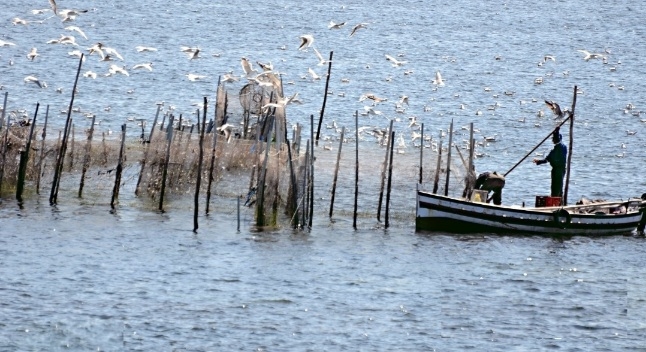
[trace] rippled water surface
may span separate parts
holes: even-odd
[[[383,128],[395,117],[395,131],[408,141],[396,160],[392,226],[387,230],[374,219],[374,190],[361,188],[359,230],[352,230],[353,145],[344,146],[345,169],[332,222],[326,217],[333,154],[317,148],[317,201],[312,231],[281,229],[259,232],[251,226],[253,213],[244,208],[238,233],[234,198],[218,196],[212,216],[200,216],[200,230],[194,235],[190,199],[174,199],[163,214],[125,188],[115,213],[104,195],[77,200],[72,179],[63,184],[58,206],[52,208],[43,196],[31,194],[20,209],[10,196],[0,202],[0,351],[63,350],[167,350],[190,351],[247,350],[414,350],[641,350],[646,340],[646,254],[643,237],[569,238],[427,234],[414,232],[414,194],[418,149],[411,147],[409,122],[414,116],[435,138],[454,121],[458,145],[469,136],[462,127],[474,122],[479,140],[495,135],[496,141],[478,148],[477,170],[508,171],[558,124],[542,101],[553,100],[570,108],[575,85],[580,89],[576,103],[570,198],[626,198],[646,193],[644,68],[645,34],[637,19],[646,18],[642,2],[482,2],[456,1],[395,3],[386,1],[332,2],[215,3],[208,1],[57,1],[59,8],[89,9],[73,22],[62,23],[50,13],[31,14],[33,8],[48,8],[48,2],[5,1],[0,7],[0,40],[17,44],[0,48],[0,93],[9,92],[7,111],[25,109],[30,116],[37,102],[50,105],[52,128],[62,128],[78,62],[66,54],[77,47],[45,43],[64,34],[74,35],[82,51],[99,41],[119,51],[131,76],[104,77],[110,64],[89,55],[81,70],[98,72],[96,80],[81,76],[74,107],[97,116],[100,131],[115,130],[127,120],[135,136],[134,118],[153,119],[157,102],[163,101],[190,118],[204,96],[212,98],[218,77],[230,71],[241,76],[240,58],[272,63],[283,75],[287,95],[298,92],[303,104],[287,106],[288,120],[308,125],[310,114],[318,115],[323,102],[327,65],[320,66],[312,48],[299,52],[299,35],[313,34],[315,46],[325,58],[334,53],[325,118],[354,130],[353,113],[365,110],[358,97],[367,92],[389,99],[375,107],[382,115],[360,117],[360,125]],[[507,203],[529,202],[549,189],[549,169],[524,161],[508,176],[503,199]],[[374,184],[383,153],[370,136],[361,136],[362,184]],[[201,58],[190,61],[179,46],[200,46]],[[22,80],[30,74],[48,83],[44,90]],[[394,110],[402,94],[410,97],[404,113]],[[153,72],[132,69],[133,65],[153,61]],[[583,48],[607,58],[584,61]],[[385,53],[407,62],[399,67],[390,66]],[[63,28],[69,25],[79,25],[89,39]],[[437,88],[431,82],[440,70],[446,85]],[[188,82],[187,73],[209,76],[202,82]],[[156,47],[157,52],[137,53],[137,45]],[[369,24],[350,38],[351,27],[362,22]],[[327,29],[329,21],[348,23],[339,30]],[[35,46],[40,54],[32,63],[25,56]],[[227,86],[234,93],[244,85],[240,80]],[[26,25],[11,24],[15,16],[31,22]],[[77,124],[90,123],[80,114],[73,115]],[[312,81],[308,68],[324,78]],[[334,130],[323,128],[323,136],[333,136]],[[546,153],[550,145],[542,145],[535,152]]]

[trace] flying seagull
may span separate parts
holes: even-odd
[[[241,59],[241,65],[245,74],[243,77],[248,76],[253,73],[258,71],[252,68],[251,63],[247,58],[243,57]]]
[[[37,48],[33,47],[30,52],[27,54],[27,58],[32,61],[39,55],[37,52]]]
[[[331,20],[328,26],[328,29],[339,29],[345,25],[346,23],[347,22],[336,23],[332,21]]]
[[[408,62],[406,61],[399,61],[390,55],[386,54],[385,55],[386,59],[391,62],[393,67],[396,67],[401,66],[406,63]]]
[[[75,31],[77,32],[86,39],[88,39],[84,32],[77,26],[68,26],[64,28],[66,30]]]
[[[350,34],[350,36],[353,36],[358,30],[363,28],[363,29],[367,28],[368,23],[360,23],[356,25],[355,25],[352,30]]]
[[[444,85],[444,81],[442,77],[440,72],[438,71],[437,70],[435,77],[435,79],[431,82],[434,84],[439,86],[443,86]]]
[[[560,107],[556,102],[552,101],[545,100],[546,105],[549,107],[557,118],[561,118],[563,117],[563,113]]]
[[[314,39],[312,35],[307,34],[299,37],[301,39],[301,43],[298,49],[301,50],[303,50],[309,47],[313,44]]]
[[[49,0],[49,3],[51,7],[54,14],[56,15],[58,13],[57,10],[57,6],[55,0]]]

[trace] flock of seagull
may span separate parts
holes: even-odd
[[[131,76],[129,71],[138,70],[154,71],[154,62],[142,62],[128,68],[123,64],[124,58],[116,49],[98,41],[83,51],[75,36],[70,33],[48,41],[47,44],[69,46],[74,48],[67,55],[86,58],[96,56],[98,61],[107,63],[107,70],[103,73],[84,71],[83,77],[91,79],[120,75]],[[271,62],[267,63],[256,61],[258,68],[246,57],[241,57],[240,64],[243,74],[239,76],[230,71],[221,77],[223,82],[234,82],[244,79],[262,86],[274,89],[278,92],[282,92],[282,73],[275,70]],[[66,23],[64,30],[74,33],[88,41],[88,37],[80,27],[71,24],[77,17],[87,14],[88,10],[69,9],[59,10],[54,0],[49,0],[50,9],[40,9],[31,11],[35,15],[45,15],[51,12],[53,16],[34,22],[43,23],[51,18],[57,18]],[[403,150],[406,146],[405,140],[418,147],[422,146],[435,149],[433,141],[429,134],[421,142],[419,117],[408,115],[406,128],[410,130],[409,137],[404,140],[401,134],[398,146]],[[386,116],[377,108],[378,104],[388,101],[388,98],[379,97],[367,91],[359,97],[359,102],[370,102],[363,107],[362,116]],[[316,38],[311,34],[304,34],[299,37],[298,51],[313,52],[316,58],[316,66],[322,66],[331,62],[324,58],[314,44]],[[298,93],[287,97],[279,96],[275,102],[263,105],[263,110],[272,107],[285,107],[290,104],[298,102]],[[609,50],[602,53],[579,50],[585,61],[602,60],[604,64],[608,63]],[[392,55],[384,54],[385,60],[395,68],[407,67],[408,63],[403,54]],[[204,52],[198,47],[183,46],[178,49],[187,56],[187,60],[198,60]],[[399,98],[394,104],[394,112],[398,114],[406,114],[409,106],[408,95],[401,94]],[[545,106],[552,111],[555,118],[562,118],[567,114],[567,110],[562,110],[556,102],[545,99]],[[430,83],[434,91],[448,83],[438,69]],[[348,37],[353,37],[370,27],[370,23],[360,22],[351,27]],[[33,84],[40,88],[47,88],[47,83],[32,74],[24,78],[25,84]],[[207,75],[192,73],[186,73],[186,79],[193,82],[209,79]],[[376,139],[381,143],[388,138],[383,138],[383,129],[370,129],[366,128],[361,130],[380,137]],[[38,61],[40,56],[37,47],[32,47],[25,57],[30,61]],[[322,76],[310,67],[307,74],[300,77],[316,81],[321,80]],[[330,30],[342,30],[348,22],[338,22],[330,21],[326,28]],[[553,55],[545,55],[538,65],[556,64],[556,57]],[[156,52],[157,48],[146,46],[136,46],[135,50],[140,53]],[[17,17],[11,21],[16,26],[27,25],[31,22]],[[14,46],[17,44],[0,39],[0,48]],[[534,84],[542,84],[548,76],[541,76],[534,79]],[[641,112],[633,107],[626,107],[626,112],[637,114]],[[493,111],[501,105],[497,103],[486,108]],[[538,117],[544,117],[543,109],[536,112]],[[343,77],[341,83],[349,83],[351,79]],[[424,105],[424,112],[432,111],[428,105]],[[482,110],[478,109],[474,114],[482,116]],[[412,70],[405,70],[403,74],[412,74]],[[505,95],[513,96],[514,92],[504,92]],[[402,118],[394,117],[393,121],[400,122]],[[634,135],[636,131],[627,131],[628,135]],[[485,143],[494,141],[483,137]],[[340,92],[336,95],[343,97],[346,93]],[[495,60],[502,60],[502,57],[495,57]],[[465,105],[461,104],[460,108],[465,110]],[[485,86],[485,92],[491,91]],[[535,127],[540,127],[540,123],[536,123]],[[389,81],[392,77],[388,77],[384,80]],[[518,121],[525,122],[524,117]],[[60,87],[57,92],[63,92]],[[220,54],[213,54],[216,58]],[[447,61],[453,60],[447,57]]]

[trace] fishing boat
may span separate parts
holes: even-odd
[[[437,231],[459,233],[542,234],[567,235],[607,235],[630,234],[636,231],[643,232],[646,221],[645,210],[646,200],[639,198],[626,200],[564,206],[528,207],[518,206],[494,205],[480,199],[459,198],[436,194],[422,190],[418,184],[416,214],[416,231]]]

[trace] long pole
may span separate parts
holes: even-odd
[[[201,184],[202,174],[202,166],[204,150],[204,138],[206,122],[207,106],[207,97],[204,97],[203,104],[203,112],[202,125],[200,130],[199,124],[199,114],[198,117],[198,128],[200,131],[199,144],[199,148],[198,167],[197,174],[196,187],[194,201],[194,227],[193,232],[196,233],[198,228],[198,222],[199,200],[199,193]]]
[[[442,149],[442,144],[441,131],[440,133],[440,137],[438,143],[438,154],[437,159],[436,170],[434,179],[433,194],[437,194],[437,193],[439,186],[439,178],[441,169]]]
[[[152,141],[153,135],[158,118],[161,109],[161,105],[158,105],[157,110],[151,129],[149,136],[148,141],[142,141],[146,144],[145,146],[143,158],[141,162],[141,168],[135,189],[135,195],[138,196],[140,184],[142,180],[142,177],[144,172],[150,145]],[[142,123],[143,126],[143,120]]]
[[[8,92],[5,92],[4,96],[4,100],[3,104],[2,113],[0,117],[0,130],[2,130],[4,122],[4,119],[6,111],[7,100],[8,96]],[[9,127],[8,123],[7,125],[7,129]]]
[[[311,127],[310,129],[312,142],[310,144],[311,151],[310,156],[310,161],[309,166],[310,170],[309,177],[309,188],[308,186],[309,194],[309,200],[310,198],[309,206],[308,227],[311,228],[312,226],[313,217],[314,197],[314,162],[315,158],[314,153],[314,143],[313,136],[314,118],[312,114],[310,117]]]
[[[42,164],[44,159],[45,151],[44,153],[45,145],[46,132],[48,121],[49,104],[46,108],[45,120],[41,137],[40,154],[38,161],[37,172],[36,193],[39,194],[40,184],[42,169]]]
[[[565,119],[557,126],[540,142],[532,149],[519,161],[508,171],[502,176],[506,176],[505,177],[519,165],[528,157],[539,147],[548,139],[552,136],[553,133],[556,129],[561,127],[566,122],[570,120],[572,115],[570,115]]]
[[[71,114],[76,91],[77,84],[81,69],[84,58],[84,54],[82,53],[80,58],[76,76],[72,91],[70,103],[67,112],[67,117],[64,132],[63,138],[59,152],[52,185],[49,201],[50,201],[50,205],[57,204],[57,197],[60,180],[60,175],[62,171],[64,158],[67,146],[67,140],[69,132],[71,121]]]
[[[85,182],[85,176],[88,169],[90,165],[90,157],[91,147],[94,130],[94,125],[96,117],[97,116],[93,115],[91,125],[88,134],[87,145],[86,143],[84,161],[83,161],[81,178],[78,193],[78,197],[81,198]]]
[[[385,228],[387,229],[389,226],[389,212],[390,204],[389,206],[391,191],[392,179],[393,159],[393,155],[394,143],[390,143],[390,157],[388,173],[388,177],[387,192],[386,198],[385,219]],[[395,133],[396,132],[392,131],[390,137],[393,142],[395,138]]]
[[[391,133],[393,130],[393,119],[390,120],[389,128],[386,135],[387,136],[386,151],[381,171],[380,187],[378,203],[377,216],[377,220],[380,221],[381,219],[381,210],[383,202],[383,196],[385,184],[386,176],[386,172],[388,167],[388,163],[389,151],[390,147],[394,141],[391,137]]]
[[[166,181],[167,175],[170,159],[170,154],[171,146],[173,138],[173,124],[174,116],[171,114],[169,118],[169,122],[167,130],[167,147],[164,165],[163,166],[162,176],[162,180],[160,192],[159,205],[159,210],[163,212],[163,203],[166,185]]]
[[[577,86],[574,86],[573,99],[570,116],[570,123],[569,146],[569,150],[567,158],[566,180],[563,198],[563,206],[567,205],[567,199],[569,187],[571,163],[572,154],[573,146],[573,137],[574,119],[574,115],[576,103],[577,95]]]
[[[354,199],[353,222],[353,228],[356,229],[357,227],[357,219],[358,197],[359,173],[359,145],[358,122],[358,109],[355,113],[355,192]]]
[[[329,59],[328,64],[328,68],[326,80],[325,91],[323,102],[320,114],[319,122],[317,130],[316,139],[316,144],[318,147],[318,142],[319,140],[321,127],[323,120],[326,103],[327,98],[328,94],[329,83],[331,75],[332,60],[333,56],[333,51],[330,51]]]
[[[113,189],[111,201],[111,208],[115,210],[115,203],[118,199],[120,187],[123,165],[122,165],[125,146],[126,128],[126,124],[122,124],[121,129],[122,133],[120,150],[119,154],[119,158],[116,170],[115,183]]]
[[[444,196],[448,196],[449,185],[450,171],[451,161],[451,157],[452,149],[451,151],[453,132],[453,120],[452,120],[450,125],[449,132],[449,139],[447,147],[448,152],[447,153],[446,180],[445,185]]]
[[[22,193],[24,189],[24,181],[27,167],[27,163],[29,158],[29,154],[31,147],[31,143],[34,130],[36,123],[37,116],[39,108],[39,103],[37,103],[36,108],[30,129],[29,135],[27,139],[25,150],[21,152],[18,176],[17,188],[16,195],[16,199],[20,202],[22,202]]]
[[[333,210],[335,197],[336,186],[338,177],[339,167],[342,149],[343,142],[345,131],[345,126],[343,126],[341,131],[338,151],[335,169],[332,186],[330,205],[329,216],[331,218],[333,214]]]
[[[422,123],[421,126],[421,136],[420,153],[419,172],[419,183],[421,184],[423,180],[423,159],[424,139],[424,123]]]
[[[8,140],[8,134],[10,126],[9,125],[9,121],[7,121],[5,126],[4,135],[2,146],[2,164],[0,167],[0,197],[2,193],[2,186],[6,161],[6,156]],[[5,92],[4,104],[3,105],[2,117],[0,120],[4,121],[8,92]],[[10,118],[7,116],[7,120]]]

